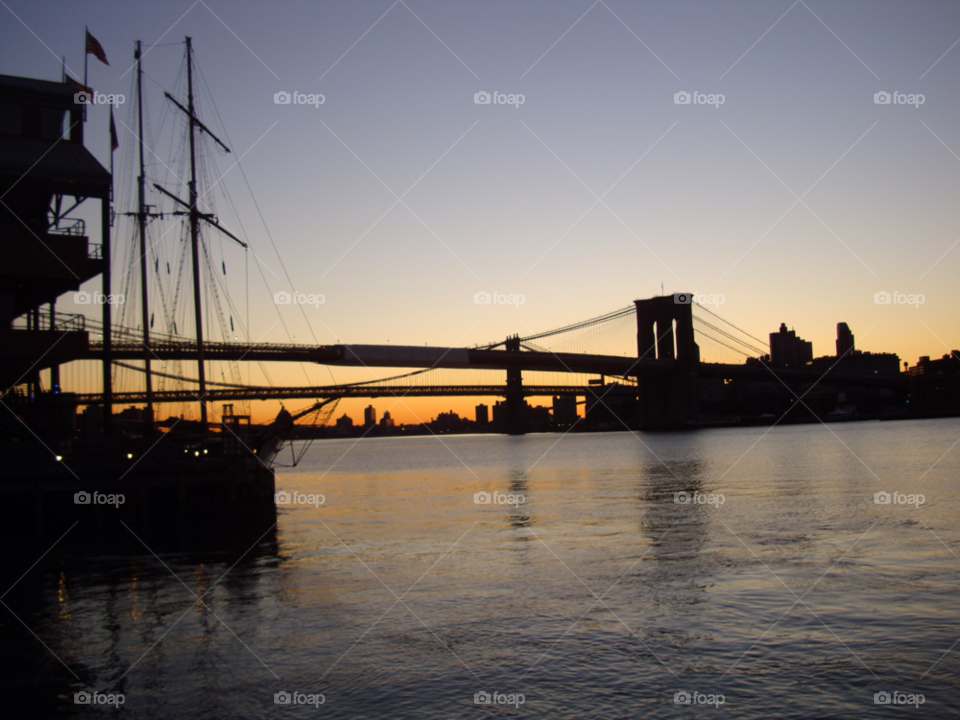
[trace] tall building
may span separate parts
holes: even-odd
[[[475,412],[475,421],[478,429],[486,428],[489,422],[489,412],[488,406],[484,404],[476,405]]]
[[[577,396],[567,395],[553,397],[553,423],[556,428],[566,428],[571,426],[578,421],[577,404]]]
[[[853,352],[855,348],[854,336],[845,322],[839,322],[837,328],[836,353],[837,357],[842,357]]]
[[[377,421],[376,412],[375,408],[371,405],[364,409],[364,425],[367,426],[375,425]]]
[[[389,411],[386,411],[380,420],[380,426],[385,428],[388,427],[395,427],[395,421],[392,417]]]
[[[813,358],[812,343],[805,341],[796,335],[794,330],[787,330],[786,324],[782,323],[778,332],[769,334],[771,362],[775,367],[786,368],[804,368]]]
[[[345,414],[336,420],[336,427],[341,428],[352,428],[354,424],[352,418]]]

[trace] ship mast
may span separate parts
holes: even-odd
[[[192,64],[192,38],[186,36],[188,100],[186,107],[168,92],[164,93],[165,97],[188,116],[189,126],[190,178],[188,185],[188,203],[155,182],[153,185],[157,190],[171,198],[180,205],[186,208],[186,212],[176,213],[189,215],[191,245],[198,370],[198,399],[200,404],[202,428],[207,429],[208,416],[206,401],[206,385],[204,361],[204,346],[200,281],[199,240],[199,221],[202,219],[246,249],[248,245],[220,225],[213,213],[203,213],[196,207],[199,201],[196,172],[196,134],[197,130],[207,133],[227,154],[231,150],[196,117],[194,102]]]
[[[140,242],[140,264],[142,307],[142,316],[145,374],[146,406],[144,414],[144,435],[153,434],[153,396],[151,366],[151,356],[149,328],[148,281],[147,265],[146,228],[147,211],[145,201],[145,185],[142,92],[141,41],[138,40],[136,50],[137,74],[139,156],[138,199],[138,219]]]
[[[199,397],[202,429],[206,430],[208,421],[206,401],[206,388],[204,358],[204,348],[200,280],[199,251],[199,218],[197,206],[198,198],[196,172],[195,139],[196,118],[195,113],[192,76],[192,39],[188,36],[186,40],[187,64],[189,137],[191,179],[189,183],[189,210],[195,317],[198,373]]]

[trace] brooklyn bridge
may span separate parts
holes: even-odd
[[[636,408],[630,414],[631,423],[646,430],[692,427],[702,415],[701,401],[706,387],[752,380],[775,384],[800,399],[800,391],[824,380],[847,387],[901,391],[906,387],[907,377],[849,372],[842,364],[828,369],[771,362],[767,344],[684,294],[648,298],[607,314],[529,336],[513,335],[498,343],[479,347],[445,347],[350,344],[325,345],[207,342],[204,347],[205,360],[238,363],[283,362],[366,368],[402,368],[407,372],[387,378],[346,384],[282,386],[245,385],[234,382],[207,382],[154,370],[153,375],[177,381],[178,389],[76,394],[77,405],[118,405],[312,399],[314,409],[341,398],[490,396],[506,399],[508,432],[523,431],[521,411],[525,398],[541,396],[575,396],[588,405],[628,401]],[[91,341],[86,359],[105,361],[134,371],[145,356],[144,340],[126,329],[109,344]],[[148,352],[157,363],[197,360],[195,341],[153,334],[149,342]]]

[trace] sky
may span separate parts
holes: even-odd
[[[570,324],[663,292],[689,291],[724,296],[717,313],[761,339],[784,322],[813,344],[814,356],[833,354],[837,322],[848,322],[861,350],[893,352],[913,364],[920,355],[938,357],[960,346],[960,202],[960,92],[960,5],[952,2],[591,2],[274,2],[63,3],[4,0],[0,9],[0,73],[59,80],[62,60],[82,80],[84,25],[102,43],[111,65],[89,58],[89,84],[100,93],[123,93],[129,101],[118,107],[118,212],[133,209],[133,44],[144,41],[149,145],[147,176],[185,197],[183,157],[173,158],[181,136],[163,89],[185,98],[181,72],[184,35],[192,36],[201,79],[200,114],[234,151],[227,156],[204,144],[209,208],[251,246],[248,254],[211,230],[206,233],[213,264],[226,266],[232,318],[256,341],[466,346]],[[267,369],[275,384],[361,380],[359,371],[296,366]],[[390,412],[401,421],[418,421],[450,408],[472,415],[473,399],[399,402]],[[106,105],[89,110],[87,147],[109,166]],[[175,268],[184,243],[159,221],[150,228],[158,257]],[[272,295],[282,289],[323,296],[323,304],[278,307]],[[130,228],[120,219],[115,227],[118,263],[132,265]],[[475,304],[480,291],[523,295],[522,305]],[[281,92],[323,96],[322,104],[276,104]],[[877,304],[881,292],[921,296],[924,302]],[[83,209],[92,240],[99,236],[99,211]],[[263,382],[262,368],[243,369],[243,380]],[[486,91],[514,104],[474,102]],[[152,192],[150,202],[169,212],[172,203]],[[340,405],[356,419],[366,402]],[[136,302],[126,308],[136,324]]]

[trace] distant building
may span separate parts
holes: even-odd
[[[386,411],[380,420],[380,426],[385,428],[388,427],[395,427],[395,420],[391,416],[390,411]]]
[[[837,337],[836,341],[837,355],[817,358],[810,364],[810,368],[818,372],[825,373],[832,371],[838,374],[855,375],[868,375],[895,376],[900,374],[900,360],[896,354],[888,353],[874,353],[855,350],[854,337],[847,324],[842,322],[837,324]]]
[[[553,423],[556,428],[567,428],[576,423],[579,418],[577,411],[577,396],[567,395],[553,397]]]
[[[462,431],[468,428],[469,424],[469,420],[462,418],[454,411],[438,413],[437,418],[430,423],[432,429],[436,432]]]
[[[352,428],[354,425],[352,418],[345,414],[337,419],[335,423],[336,427],[341,428]]]
[[[845,321],[837,324],[836,357],[842,357],[848,353],[852,353],[855,349],[855,343],[854,336]]]
[[[781,368],[804,368],[813,358],[812,343],[804,340],[797,336],[794,330],[787,330],[786,324],[782,323],[778,332],[769,334],[771,362],[773,366]]]
[[[375,408],[371,405],[364,410],[364,426],[370,426],[375,425],[377,421],[376,412]]]
[[[507,402],[497,400],[492,409],[492,417],[493,423],[499,426],[501,425],[505,425],[508,413]]]
[[[552,419],[550,407],[538,406],[527,406],[523,407],[521,417],[523,422],[529,426],[531,430],[548,430]]]
[[[935,360],[931,360],[929,356],[921,356],[918,361],[917,365],[912,367],[907,371],[910,376],[951,375],[960,375],[960,351],[954,349],[951,354],[944,354],[941,359]]]
[[[82,437],[86,439],[91,439],[99,437],[102,432],[102,426],[103,410],[102,406],[96,405],[88,405],[78,417],[78,425]]]
[[[138,408],[134,406],[131,406],[118,413],[115,413],[114,417],[119,420],[123,421],[142,422],[144,411],[142,408]]]
[[[489,417],[488,406],[484,404],[476,405],[475,412],[475,421],[478,429],[486,428],[489,422]]]
[[[585,424],[590,428],[596,430],[619,430],[630,427],[636,423],[639,411],[637,390],[636,386],[613,384],[592,385],[591,391],[586,393],[584,406]]]

